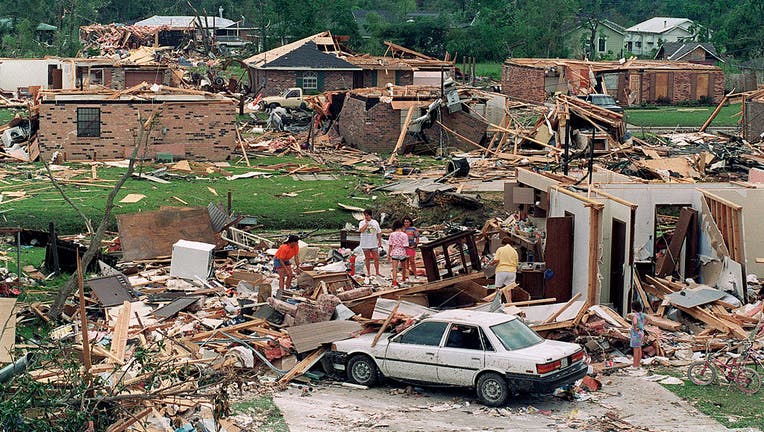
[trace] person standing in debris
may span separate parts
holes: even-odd
[[[388,241],[388,259],[391,260],[392,268],[391,274],[392,278],[392,287],[399,287],[397,279],[398,268],[400,264],[401,269],[402,283],[405,283],[407,279],[407,265],[408,257],[406,250],[409,244],[409,240],[408,236],[404,231],[404,223],[397,220],[392,225],[393,231],[390,235]]]
[[[286,288],[291,287],[291,283],[294,275],[291,261],[293,258],[296,266],[296,271],[300,271],[299,264],[299,237],[295,235],[290,235],[287,239],[278,249],[275,255],[273,263],[274,269],[279,273],[279,291],[282,292],[286,286]]]
[[[502,246],[497,249],[493,259],[489,265],[495,265],[495,287],[498,289],[516,282],[516,273],[519,259],[518,254],[512,245],[512,241],[510,237],[504,237],[501,242]]]
[[[363,251],[365,260],[366,274],[364,281],[365,285],[369,283],[371,261],[373,258],[376,276],[382,277],[379,270],[379,250],[382,246],[382,242],[381,229],[379,224],[372,216],[372,210],[367,209],[363,211],[364,218],[359,224],[360,242],[360,246]]]
[[[417,278],[416,269],[416,249],[418,246],[420,234],[417,228],[413,226],[413,221],[410,216],[403,217],[403,232],[408,236],[408,245],[405,249],[406,254],[408,259],[404,266],[404,269],[407,265],[412,278]]]
[[[630,346],[633,350],[633,363],[632,367],[636,369],[640,368],[642,356],[642,348],[645,338],[644,328],[645,326],[646,316],[641,305],[638,301],[634,301],[631,305],[633,313],[632,316],[632,325],[630,331]]]

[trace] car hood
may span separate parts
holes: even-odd
[[[372,348],[371,345],[377,333],[369,333],[356,337],[334,342],[338,352],[345,352],[361,351],[368,352],[373,352],[375,355],[384,353],[389,342],[388,337],[392,334],[387,332],[382,334],[378,340],[376,345]]]
[[[508,352],[514,355],[522,355],[524,359],[531,360],[538,363],[544,363],[569,356],[583,348],[579,345],[574,343],[570,343],[552,340],[545,340],[544,342],[519,350]]]

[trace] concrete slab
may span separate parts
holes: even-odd
[[[605,413],[614,413],[625,422],[653,431],[683,432],[689,430],[702,430],[706,432],[730,431],[711,418],[703,414],[658,384],[639,377],[623,376],[604,377],[602,391],[593,394],[591,400],[570,402],[551,396],[545,397],[521,396],[514,399],[505,407],[497,409],[485,407],[475,400],[473,392],[465,390],[421,388],[411,394],[406,385],[394,383],[380,388],[361,390],[343,387],[337,384],[319,386],[307,393],[295,386],[273,396],[292,432],[385,430],[390,431],[555,431],[608,430],[602,422]]]

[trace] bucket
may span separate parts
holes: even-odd
[[[456,177],[468,177],[470,167],[467,158],[454,158],[449,160],[447,164],[446,173],[449,174],[454,173],[453,176]]]

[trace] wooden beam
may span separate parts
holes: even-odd
[[[124,361],[130,319],[131,311],[131,305],[129,301],[124,301],[120,312],[117,317],[112,335],[110,351],[114,358]],[[114,362],[112,359],[110,363]]]
[[[724,105],[728,100],[734,93],[734,87],[733,90],[724,96],[720,102],[715,109],[704,123],[699,130],[701,133],[705,131],[721,110]]]
[[[642,302],[646,312],[653,315],[654,311],[650,302],[643,288],[639,279],[639,276],[635,274],[634,282],[634,286]]]
[[[383,333],[394,317],[400,305],[401,301],[402,300],[398,300],[388,316],[385,320],[377,333],[374,338],[370,346],[373,348],[377,343]]]
[[[77,273],[79,293],[79,310],[81,325],[84,364],[86,373],[86,380],[88,372],[92,366],[88,330],[88,323],[85,306],[84,286],[83,279],[83,272],[78,251],[76,255],[77,267]]]
[[[401,127],[401,131],[395,146],[387,162],[388,164],[392,164],[396,157],[398,152],[402,145],[405,139],[411,119],[415,108],[412,104],[409,108],[404,122]]]
[[[582,293],[578,292],[560,308],[542,322],[542,324],[547,324],[553,322],[557,318],[577,300],[581,297]]]
[[[651,314],[646,314],[646,321],[650,324],[652,324],[662,329],[670,331],[679,331],[683,325],[681,323],[665,318]]]
[[[325,348],[318,349],[295,365],[288,373],[283,376],[278,380],[278,384],[285,385],[297,376],[303,374],[307,370],[314,364],[322,357],[326,350]]]

